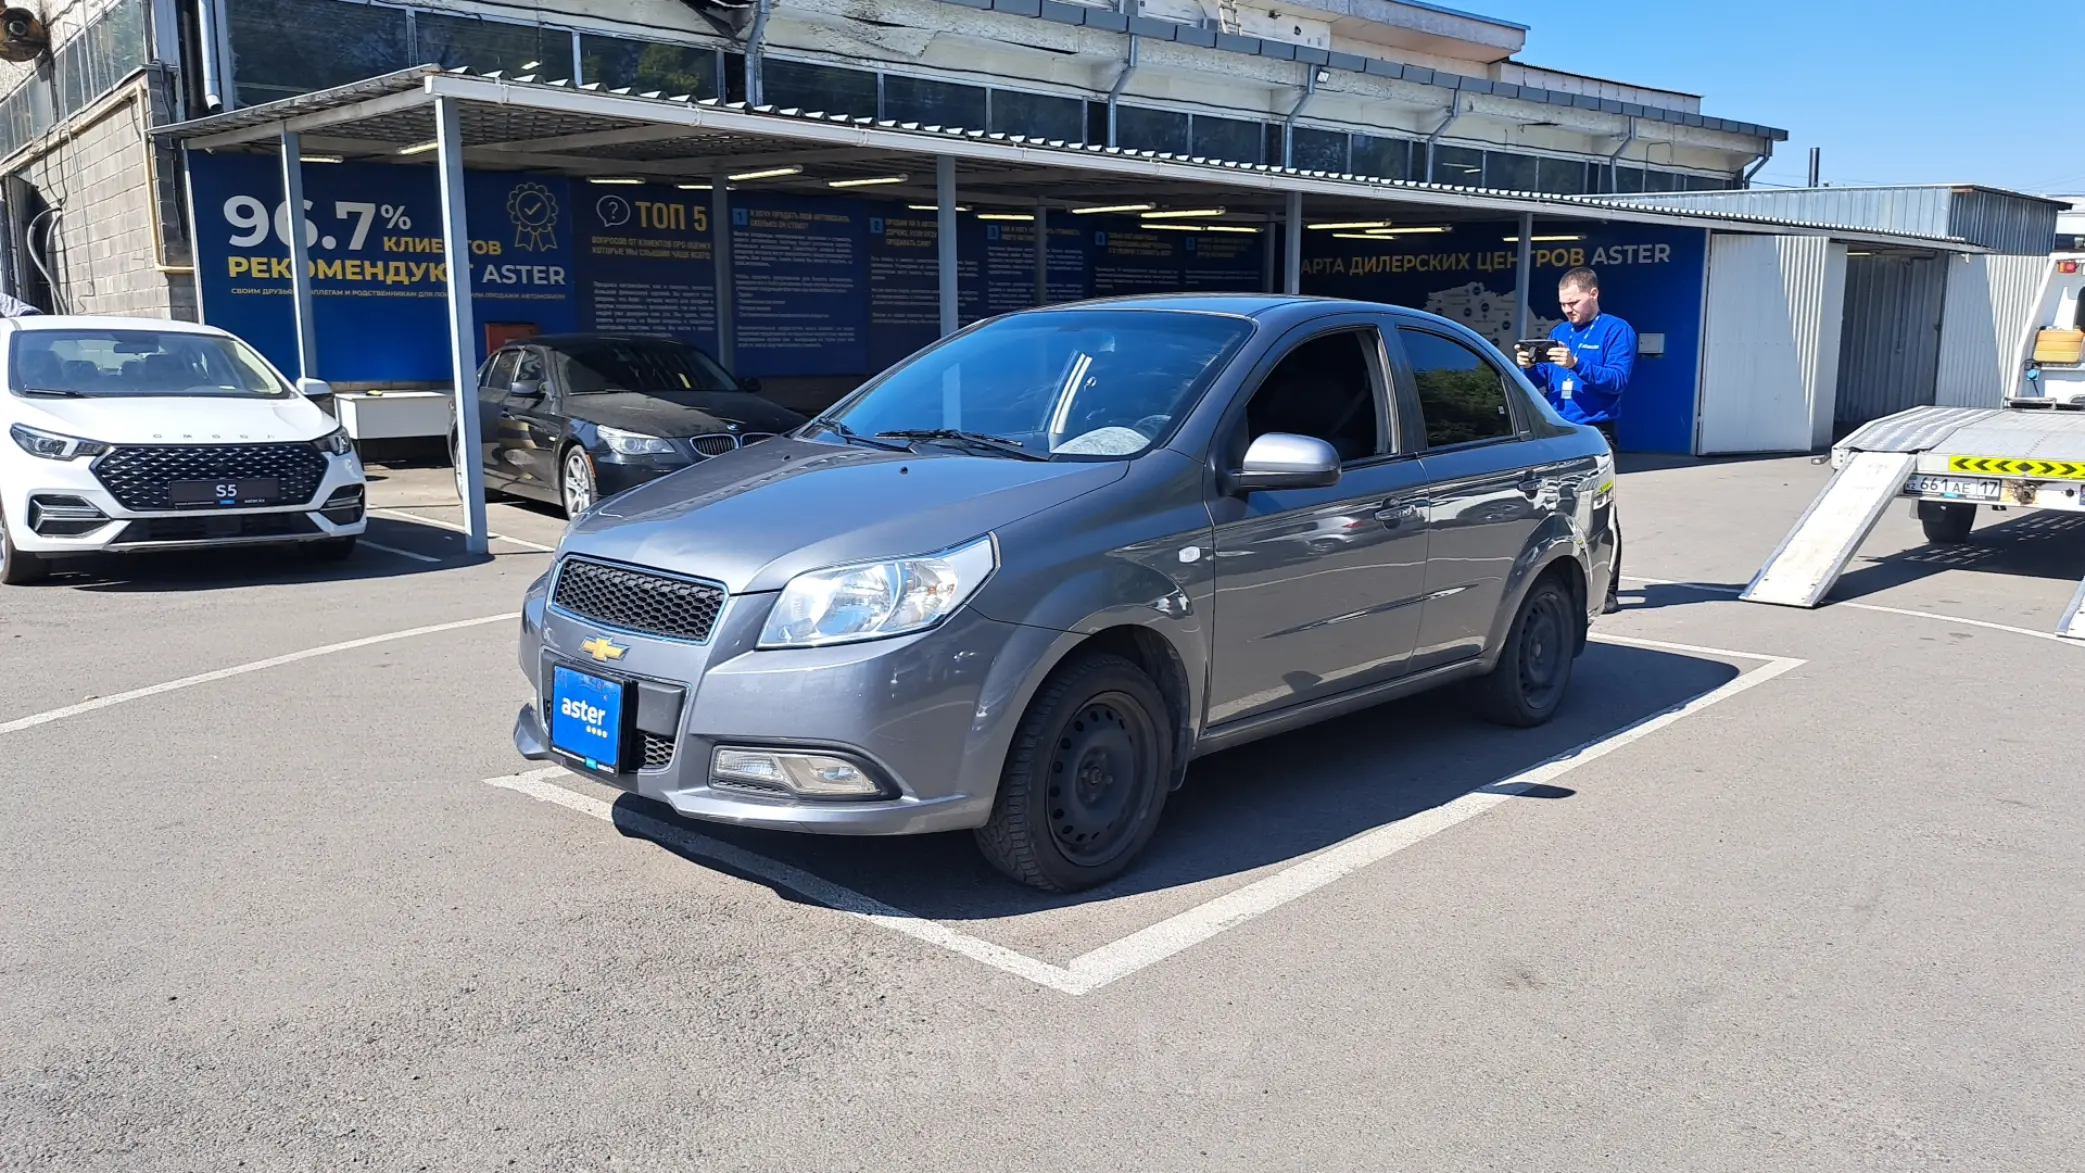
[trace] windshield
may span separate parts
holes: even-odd
[[[1017,314],[948,340],[895,369],[829,416],[856,435],[955,430],[1015,442],[1029,453],[1071,457],[1126,458],[1143,452],[1183,414],[1254,328],[1248,319],[1206,313],[1108,309],[1076,309]]]
[[[713,359],[694,347],[668,341],[596,340],[560,348],[568,390],[575,394],[627,392],[733,391],[738,389],[734,380]]]
[[[286,398],[296,393],[260,356],[240,340],[224,336],[175,331],[63,329],[16,330],[10,356],[10,384],[18,393],[97,397],[144,397],[199,396],[239,398]]]

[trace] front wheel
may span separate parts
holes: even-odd
[[[49,573],[49,561],[35,554],[18,550],[6,526],[4,515],[0,515],[0,584],[13,585],[27,585],[44,581]]]
[[[1916,511],[1928,543],[1950,545],[1966,543],[1969,539],[1976,518],[1976,505],[1967,503],[1928,501],[1918,501]]]
[[[1163,807],[1173,769],[1174,741],[1163,698],[1150,678],[1131,662],[1114,655],[1091,655],[1074,660],[1054,673],[1031,703],[1016,732],[989,821],[975,835],[988,861],[1011,878],[1044,891],[1069,892],[1091,887],[1121,875],[1151,839]]]
[[[1553,576],[1537,582],[1520,606],[1494,670],[1474,682],[1474,698],[1480,714],[1496,723],[1516,727],[1533,727],[1546,723],[1556,712],[1567,690],[1578,645],[1578,619],[1571,592]]]
[[[591,462],[584,450],[575,446],[567,450],[561,465],[560,488],[562,502],[567,519],[575,519],[591,507],[598,497]]]

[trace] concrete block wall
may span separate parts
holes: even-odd
[[[149,72],[114,92],[16,159],[9,170],[27,180],[46,204],[62,210],[56,242],[46,259],[66,309],[79,314],[118,315],[195,320],[198,316],[192,274],[184,271],[189,258],[174,157],[147,134],[155,104],[164,105],[165,87]]]

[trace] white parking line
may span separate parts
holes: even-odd
[[[1058,966],[910,913],[796,868],[696,833],[681,825],[630,812],[621,815],[622,824],[674,848],[780,885],[837,911],[863,919],[1060,992],[1080,996],[1115,982],[1319,889],[1702,710],[1802,666],[1806,660],[1603,634],[1591,637],[1598,642],[1684,653],[1761,661],[1761,666],[1712,690],[1436,807],[1360,834],[1236,890],[1168,918]],[[563,769],[553,768],[484,781],[612,823],[617,818],[611,804],[550,783]]]
[[[137,700],[314,658],[380,644],[488,624],[519,619],[518,611],[414,628],[325,645],[203,673],[110,695],[0,723],[0,736],[74,716]]]
[[[1852,601],[1834,601],[1825,605],[1836,608],[1846,608],[1957,624],[2006,632],[2054,642],[2068,646],[2078,646],[2078,642],[2052,632],[2038,631],[2011,625],[1939,613]],[[1646,585],[1665,586],[1734,597],[1742,594],[1742,588],[1693,581],[1669,580],[1623,575],[1622,580]]]
[[[370,541],[365,538],[359,543],[364,547],[385,553],[418,561],[425,563],[436,564],[440,563],[440,558],[393,547]]]
[[[401,509],[386,507],[376,507],[368,511],[372,513],[379,513],[396,518],[420,523],[457,533],[468,533],[464,526],[428,517]],[[557,547],[547,546],[502,534],[488,531],[488,538],[505,542],[538,552],[555,553]]]

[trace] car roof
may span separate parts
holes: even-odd
[[[1092,308],[1117,308],[1212,313],[1238,316],[1259,317],[1285,310],[1307,307],[1329,312],[1341,310],[1392,311],[1403,312],[1400,307],[1351,299],[1296,295],[1257,293],[1190,292],[1186,293],[1142,294],[1055,304],[1024,312]]]
[[[39,315],[3,319],[8,325],[24,330],[143,330],[225,336],[227,332],[217,327],[192,322],[154,318],[89,315]]]
[[[505,345],[535,345],[555,348],[602,342],[662,343],[680,346],[691,345],[681,340],[669,336],[631,332],[568,332],[510,339]]]

